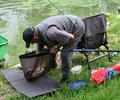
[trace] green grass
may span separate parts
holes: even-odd
[[[0,96],[1,94],[4,98],[4,100],[119,100],[120,96],[120,76],[116,76],[112,79],[111,80],[107,80],[104,85],[100,85],[94,84],[90,82],[90,73],[88,69],[87,70],[87,65],[86,65],[84,56],[81,56],[81,54],[76,54],[73,58],[73,66],[77,64],[81,64],[83,66],[83,70],[81,74],[77,75],[70,74],[70,81],[72,82],[76,80],[83,79],[87,81],[88,83],[86,87],[84,88],[79,89],[74,91],[70,91],[68,87],[68,85],[63,84],[59,90],[54,93],[55,94],[49,95],[39,96],[35,98],[28,98],[19,93],[10,86],[7,81],[2,74],[1,72],[0,75]],[[109,44],[111,50],[112,49],[120,50],[120,38],[119,40],[120,34],[120,17],[117,15],[113,15],[109,17],[108,18],[108,22],[110,22],[108,30],[108,38],[110,45]],[[103,58],[95,61],[96,62],[91,63],[92,68],[93,67],[106,66],[110,66],[115,64],[119,62],[120,60],[120,54],[119,54],[113,58],[113,62],[111,63],[108,62],[108,59]],[[60,79],[61,76],[60,69],[56,70],[58,71],[50,71],[49,74],[54,77],[58,79]]]

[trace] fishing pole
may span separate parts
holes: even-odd
[[[49,0],[48,0],[59,12],[59,14],[60,12],[63,16],[64,14],[54,3]]]
[[[84,49],[74,49],[66,50],[60,49],[59,52],[120,52],[120,50],[106,50],[94,49],[86,49],[82,48]],[[46,53],[44,52],[49,53],[50,53],[49,49],[45,49],[45,50],[41,52]]]
[[[120,52],[120,50],[104,50],[92,49],[73,49],[69,50],[61,50],[59,51],[66,52]]]

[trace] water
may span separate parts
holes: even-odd
[[[5,57],[6,61],[6,67],[9,67],[15,64],[19,63],[19,55],[25,52],[26,50],[24,42],[22,39],[22,33],[26,27],[29,27],[37,25],[39,22],[48,17],[54,15],[59,15],[60,13],[56,8],[52,6],[48,0],[0,0],[0,33],[1,33],[7,38],[9,43],[8,52]],[[111,6],[110,2],[107,2],[104,6],[103,0],[100,1],[102,2],[97,2],[101,0],[97,0],[58,0],[51,0],[57,7],[62,10],[64,14],[73,14],[82,17],[98,13],[99,12],[108,12],[108,7],[113,10],[117,11],[117,6],[118,8],[119,4],[115,2],[114,5],[115,6]],[[104,7],[104,9],[100,9]],[[110,4],[109,6],[107,5]]]

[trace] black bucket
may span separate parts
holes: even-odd
[[[48,51],[44,51],[38,54],[35,54],[35,52],[33,52],[21,55],[19,57],[22,69],[23,69],[23,72],[26,79],[31,80],[41,76],[45,74],[49,71],[50,68],[49,68],[51,57],[49,52]]]

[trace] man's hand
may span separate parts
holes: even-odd
[[[51,55],[52,54],[56,54],[58,51],[59,50],[57,46],[53,46],[50,50]]]
[[[33,49],[27,49],[29,50],[25,51],[26,55],[28,53],[35,52],[35,50]]]
[[[69,43],[71,43],[75,41],[75,38],[73,34],[69,34]]]

